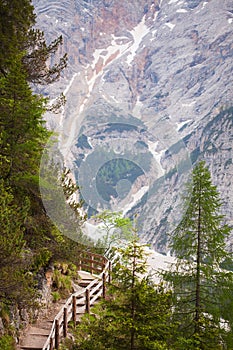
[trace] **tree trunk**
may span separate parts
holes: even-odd
[[[135,330],[134,326],[135,312],[136,305],[135,304],[135,298],[134,291],[135,283],[136,265],[136,259],[137,249],[135,243],[134,245],[133,263],[132,268],[132,275],[131,294],[131,314],[133,329],[132,327],[130,334],[131,332],[130,346],[130,350],[134,350],[135,336]]]
[[[197,238],[197,254],[196,265],[197,263],[196,270],[196,291],[195,316],[195,333],[199,333],[200,331],[200,305],[201,301],[200,290],[200,282],[201,277],[200,273],[201,255],[201,192],[202,188],[200,183],[199,193],[198,206],[198,219]]]

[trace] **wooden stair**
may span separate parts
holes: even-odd
[[[90,307],[96,303],[100,297],[105,297],[105,285],[107,278],[109,279],[111,268],[111,263],[104,257],[97,254],[86,252],[81,252],[84,254],[83,263],[80,261],[80,267],[100,274],[95,274],[82,270],[78,272],[80,278],[78,282],[73,284],[74,293],[66,300],[53,304],[51,308],[47,313],[47,316],[40,319],[33,325],[29,326],[20,339],[19,343],[16,348],[18,350],[53,350],[57,349],[62,338],[67,336],[68,329],[68,324],[70,320],[80,323],[82,315],[87,312],[90,313]]]
[[[50,334],[52,325],[54,321],[56,314],[52,314],[42,321],[37,321],[35,325],[29,327],[25,335],[21,338],[19,343],[17,346],[17,350],[42,350],[44,345]],[[97,276],[91,274],[87,272],[81,271],[80,270],[79,275],[81,278],[77,285],[76,283],[74,288],[76,292],[85,292],[85,288],[92,284],[91,288],[95,288],[98,284]],[[86,310],[86,302],[85,295],[82,294],[77,296],[76,301],[76,323],[80,323],[81,317],[85,314]],[[65,305],[66,300],[59,304],[59,310]],[[95,295],[95,293],[92,294]]]

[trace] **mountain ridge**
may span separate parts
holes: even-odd
[[[230,177],[233,172],[231,151],[232,143],[232,124],[226,120],[232,120],[232,56],[233,52],[232,35],[233,11],[231,1],[227,0],[194,1],[140,1],[121,3],[114,1],[51,1],[49,5],[43,0],[33,0],[39,25],[50,37],[62,34],[64,39],[64,50],[69,54],[69,66],[61,82],[54,85],[52,89],[42,88],[42,92],[53,96],[64,90],[68,101],[57,121],[50,114],[46,118],[51,128],[60,131],[60,148],[67,165],[74,171],[83,191],[82,195],[91,209],[106,208],[124,209],[126,198],[128,207],[142,187],[148,187],[148,191],[137,204],[131,215],[138,214],[139,230],[143,239],[151,243],[154,248],[161,251],[167,251],[167,235],[172,229],[180,216],[181,208],[180,196],[184,189],[184,184],[188,179],[193,162],[204,157],[210,167],[214,182],[220,189],[228,222],[232,225],[232,181]],[[131,183],[131,188],[123,200],[115,196],[110,203],[104,200],[96,190],[96,176],[99,169],[116,158],[122,158],[135,163],[141,168],[144,174],[144,180]],[[92,148],[80,148],[77,141],[83,134]],[[109,130],[105,126],[110,123],[118,124],[118,130]],[[120,131],[128,125],[137,125],[136,130]],[[221,125],[224,129],[224,143],[222,134],[217,131]],[[150,169],[148,170],[143,159],[149,159]],[[79,165],[73,165],[78,159]]]

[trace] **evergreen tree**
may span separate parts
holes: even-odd
[[[0,78],[0,117],[1,145],[1,156],[4,161],[4,166],[1,170],[1,177],[5,179],[10,179],[10,182],[15,181],[20,177],[21,178],[29,174],[32,176],[38,172],[41,154],[45,143],[50,133],[45,129],[42,117],[45,107],[45,101],[42,97],[33,94],[29,85],[26,79],[26,74],[21,61],[21,55],[16,55],[12,61],[7,75]]]
[[[0,71],[1,75],[6,75],[8,72],[8,67],[11,63],[12,59],[14,59],[15,53],[22,51],[24,46],[27,39],[28,33],[31,26],[35,24],[35,15],[33,12],[33,7],[30,0],[0,0],[0,43],[1,47],[0,54]]]
[[[124,350],[165,350],[169,348],[171,328],[169,323],[170,311],[169,313],[170,293],[165,293],[161,285],[156,287],[149,277],[144,277],[146,270],[146,260],[144,246],[140,245],[135,239],[125,247],[118,249],[119,259],[114,268],[113,280],[109,287],[107,299],[101,302],[93,311],[95,315],[85,315],[77,330],[75,344],[70,348],[85,350],[99,349]]]
[[[232,333],[229,316],[225,313],[224,318],[224,323],[221,318],[223,309],[233,301],[230,293],[232,286],[232,272],[222,269],[222,264],[229,256],[226,250],[225,241],[229,234],[230,229],[227,225],[223,223],[224,216],[220,213],[221,203],[216,187],[211,183],[211,174],[202,160],[194,169],[191,183],[188,188],[187,194],[185,198],[185,212],[181,221],[173,233],[171,240],[171,248],[177,258],[177,262],[171,269],[171,271],[165,274],[165,278],[171,283],[171,287],[174,291],[174,320],[179,322],[181,334],[184,338],[184,349],[223,349],[224,338],[229,332]],[[183,348],[180,344],[179,350]]]
[[[0,56],[0,75],[7,76],[9,69],[9,67],[16,54],[22,53],[21,60],[29,82],[39,84],[49,84],[59,79],[61,73],[67,64],[67,55],[65,54],[56,60],[54,65],[48,65],[52,55],[53,57],[62,44],[62,38],[61,36],[57,38],[51,43],[47,45],[43,32],[38,29],[33,28],[36,22],[36,17],[31,0],[0,0],[0,43],[1,47]]]
[[[50,83],[58,79],[62,70],[66,64],[66,55],[59,59],[54,66],[48,67],[48,63],[55,54],[62,41],[61,37],[54,40],[51,44],[47,45],[43,33],[38,29],[34,29],[36,18],[31,0],[0,0],[0,40],[1,44],[0,65],[0,176],[5,182],[5,186],[10,186],[14,193],[14,202],[20,207],[26,195],[30,201],[29,216],[25,223],[25,234],[27,241],[31,247],[47,244],[45,237],[50,231],[54,231],[53,226],[46,216],[40,196],[39,183],[39,175],[40,159],[45,145],[50,134],[45,128],[43,117],[47,101],[39,95],[33,93],[29,82],[44,84]]]
[[[30,83],[50,83],[59,78],[60,73],[66,64],[66,56],[62,56],[53,67],[47,66],[51,56],[55,54],[63,39],[58,38],[49,45],[45,43],[44,34],[40,31],[33,28],[36,18],[32,4],[30,0],[0,0],[0,44],[1,48],[0,57],[0,176],[1,180],[0,187],[0,290],[1,308],[8,304],[13,304],[31,303],[34,293],[35,275],[41,267],[46,266],[52,254],[61,254],[62,244],[71,245],[67,240],[63,240],[45,213],[40,195],[39,184],[39,175],[40,161],[44,147],[50,134],[44,125],[43,116],[47,101],[40,95],[33,93]]]
[[[7,304],[5,305],[11,304],[13,299],[20,306],[22,307],[31,302],[31,298],[35,293],[33,280],[31,275],[27,273],[29,258],[26,251],[25,241],[23,236],[25,219],[27,219],[29,207],[29,203],[26,199],[23,206],[19,207],[14,204],[14,198],[9,188],[5,188],[4,180],[0,180],[0,225],[1,229],[0,242],[0,249],[1,253],[0,262],[0,305]]]

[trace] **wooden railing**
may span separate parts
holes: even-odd
[[[101,255],[86,251],[81,251],[79,254],[78,270],[82,270],[92,273],[100,274],[103,270],[108,260],[107,258]]]
[[[90,307],[94,304],[97,299],[101,297],[105,298],[106,290],[106,283],[111,281],[111,262],[107,260],[104,256],[88,252],[80,252],[80,260],[78,264],[78,269],[98,274],[95,279],[90,282],[83,290],[72,294],[61,309],[55,318],[52,325],[51,331],[42,349],[43,350],[51,350],[58,349],[61,339],[67,337],[68,328],[68,324],[71,320],[76,326],[77,318],[77,313],[83,314],[86,313],[90,313]]]

